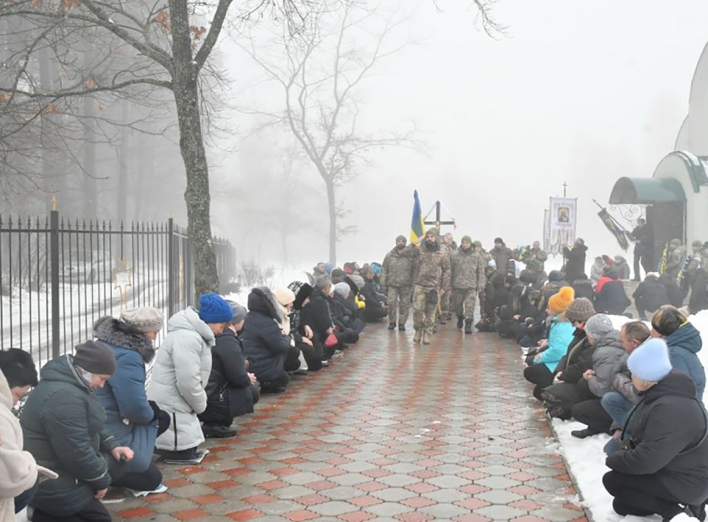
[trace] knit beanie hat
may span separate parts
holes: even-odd
[[[206,293],[200,297],[198,314],[202,321],[209,324],[229,323],[233,317],[233,314],[229,305],[223,298],[215,293]]]
[[[295,295],[293,291],[287,288],[279,287],[274,292],[275,298],[282,306],[286,306],[291,303],[295,302]]]
[[[88,341],[75,347],[75,353],[73,357],[73,364],[82,369],[93,374],[106,375],[113,375],[116,370],[116,362],[113,350],[105,343],[98,341]]]
[[[232,324],[237,324],[244,320],[247,313],[247,309],[235,301],[227,300],[227,302],[230,307],[234,317],[230,320]]]
[[[468,242],[472,244],[473,243],[471,237],[468,235],[466,235],[461,238],[461,243],[464,242]]]
[[[331,284],[331,279],[329,276],[325,275],[321,275],[315,279],[315,288],[320,290],[323,289]]]
[[[404,241],[402,242],[407,243],[407,238],[405,236],[401,235],[400,235],[396,237],[396,243],[400,242],[398,241]]]
[[[605,314],[597,314],[588,319],[585,328],[586,333],[596,339],[602,339],[614,329],[611,321]],[[566,316],[567,318],[567,311]]]
[[[162,328],[164,321],[164,317],[161,311],[155,308],[149,307],[141,307],[137,308],[129,309],[123,311],[120,316],[121,320],[131,326],[135,331],[143,333],[150,332],[157,332]]]
[[[475,247],[482,247],[482,245],[481,241],[477,240],[475,241],[473,242],[475,243],[473,243]]]
[[[504,242],[502,238],[501,237],[497,237],[494,239],[494,243],[497,243],[504,244]]]
[[[438,232],[436,228],[430,228],[425,232],[425,236],[433,236],[437,237],[438,236]]]
[[[360,291],[364,288],[365,284],[364,278],[359,275],[354,274],[351,277],[352,280],[357,287],[359,292]]]
[[[335,268],[331,273],[331,277],[332,279],[337,278],[343,279],[346,275],[344,271],[340,268]]]
[[[645,381],[652,382],[657,382],[661,380],[671,372],[672,368],[666,343],[663,339],[655,338],[650,338],[631,353],[627,361],[628,367],[632,374]]]
[[[596,314],[592,302],[587,298],[575,298],[565,311],[566,317],[570,322],[576,321],[585,322]]]
[[[341,282],[334,285],[334,292],[342,297],[346,299],[349,295],[351,291],[350,285],[345,282]]]
[[[313,288],[310,284],[297,281],[289,283],[288,287],[295,295],[295,300],[293,304],[294,309],[299,310],[301,309],[304,302],[307,298],[311,296],[313,292]]]
[[[549,300],[548,306],[553,313],[557,314],[561,314],[567,309],[574,299],[574,291],[572,287],[565,286],[560,288],[559,292],[552,296]]]

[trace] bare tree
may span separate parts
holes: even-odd
[[[0,79],[0,103],[7,114],[13,116],[14,125],[0,130],[0,143],[7,143],[10,136],[21,132],[44,115],[65,112],[74,98],[95,97],[108,94],[130,94],[135,99],[150,98],[155,90],[167,90],[173,94],[179,130],[179,143],[187,180],[185,195],[190,235],[196,267],[195,285],[197,293],[218,289],[216,262],[211,240],[209,173],[203,134],[203,107],[204,71],[210,67],[208,60],[219,38],[233,0],[192,1],[184,0],[132,0],[116,1],[94,0],[14,0],[0,3],[0,19],[2,27],[9,28],[6,46],[9,50]],[[38,81],[34,70],[35,54],[43,50],[50,53],[61,73],[53,89]],[[282,0],[281,12],[299,14],[294,0]],[[272,4],[268,2],[257,2],[245,17]],[[81,51],[87,46],[91,49],[91,53]],[[22,109],[13,113],[9,107]],[[311,0],[303,0],[306,7]]]
[[[358,97],[365,81],[384,61],[400,52],[412,42],[406,31],[407,19],[395,13],[385,14],[376,9],[366,9],[358,2],[346,2],[340,11],[321,11],[314,29],[296,38],[287,36],[277,38],[281,52],[272,52],[274,46],[264,47],[251,38],[248,45],[240,45],[265,72],[268,79],[277,83],[282,90],[284,98],[282,112],[271,112],[250,108],[242,108],[244,112],[264,118],[268,124],[282,125],[291,133],[310,162],[314,166],[325,185],[329,218],[329,261],[336,264],[336,246],[338,235],[353,232],[352,227],[339,227],[339,220],[346,212],[337,201],[337,189],[355,178],[361,165],[370,162],[373,151],[388,147],[407,147],[419,149],[423,146],[415,137],[414,126],[402,132],[394,130],[382,135],[366,133],[359,121],[361,102]],[[376,26],[379,30],[372,36],[369,30]]]

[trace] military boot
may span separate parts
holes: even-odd
[[[402,332],[406,330],[405,324],[403,323],[399,323],[398,326],[398,330]]]
[[[396,324],[395,322],[391,322],[390,324],[389,322],[388,329],[390,330],[394,330],[396,328]]]
[[[439,324],[444,325],[447,323],[446,315],[445,313],[441,313],[439,316],[438,320]]]
[[[430,335],[427,330],[423,332],[422,343],[425,345],[429,345],[430,343]]]
[[[473,333],[472,328],[472,319],[465,319],[465,325],[464,332],[467,334],[471,334]]]
[[[458,315],[457,318],[457,328],[461,330],[463,328],[464,324],[464,318],[462,315]]]
[[[415,343],[419,343],[421,342],[422,334],[422,330],[415,330],[415,333],[413,338],[413,342]]]

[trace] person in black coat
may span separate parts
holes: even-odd
[[[564,256],[566,260],[564,269],[565,273],[565,280],[572,284],[580,275],[585,274],[585,267],[587,247],[586,247],[582,238],[577,238],[572,249],[564,248]]]
[[[255,374],[248,372],[249,362],[244,358],[242,343],[237,334],[243,327],[247,310],[236,302],[228,301],[234,316],[228,327],[220,334],[216,335],[216,344],[211,348],[212,358],[212,370],[205,389],[207,396],[207,409],[197,417],[203,422],[202,429],[206,438],[224,438],[236,436],[236,431],[231,429],[234,418],[254,411],[254,405],[259,400],[259,385]]]
[[[575,280],[572,285],[573,289],[574,289],[576,298],[585,298],[593,302],[595,297],[594,288],[593,282],[583,273],[578,276]]]
[[[366,271],[365,284],[362,293],[366,301],[364,311],[364,320],[370,323],[379,322],[388,315],[386,304],[377,291],[374,279],[375,277],[375,271],[373,267],[368,267]]]
[[[661,275],[659,279],[666,288],[670,304],[677,308],[681,308],[685,299],[685,294],[671,275],[666,273]]]
[[[610,271],[607,275],[613,279],[603,284],[601,289],[595,297],[595,308],[598,313],[613,315],[623,315],[627,307],[631,305],[631,301],[626,294],[623,283],[616,272]]]
[[[665,285],[659,279],[659,274],[654,272],[649,272],[644,281],[639,284],[632,296],[635,300],[635,305],[637,309],[640,320],[647,320],[646,313],[647,311],[652,313],[659,309],[662,305],[670,304],[668,293]]]
[[[330,359],[337,349],[342,349],[338,338],[335,344],[327,340],[336,338],[331,312],[329,299],[328,297],[331,292],[332,287],[331,280],[328,276],[320,276],[315,283],[315,287],[310,297],[309,304],[303,308],[300,314],[300,320],[302,325],[310,327],[314,334],[315,338],[321,342],[323,346],[324,352],[323,356],[325,360]],[[331,333],[334,337],[329,337]]]
[[[688,305],[691,313],[695,314],[704,309],[708,309],[708,274],[702,267],[695,270],[695,276],[691,288],[691,294]]]
[[[308,371],[318,371],[325,365],[326,361],[323,361],[324,355],[324,349],[321,341],[314,333],[311,327],[303,323],[301,319],[301,311],[310,304],[310,298],[313,292],[312,286],[307,283],[296,281],[288,284],[288,289],[292,291],[295,296],[295,300],[292,308],[289,314],[291,333],[297,347],[301,352],[306,363]]]
[[[286,372],[297,368],[286,368],[285,364],[289,351],[296,350],[294,342],[288,333],[284,332],[284,321],[288,321],[288,317],[281,310],[271,290],[266,287],[259,287],[253,289],[249,295],[248,302],[249,311],[246,316],[243,333],[241,337],[243,345],[243,354],[249,361],[249,370],[254,373],[261,384],[261,393],[276,393],[285,391],[290,379]]]
[[[655,267],[653,259],[654,257],[654,232],[652,224],[647,222],[643,218],[637,219],[637,225],[630,234],[635,242],[634,253],[634,281],[640,281],[640,263],[646,274],[650,273]]]
[[[683,512],[701,520],[705,517],[705,502],[708,497],[708,420],[705,412],[696,399],[696,386],[688,375],[672,369],[666,344],[662,339],[653,338],[634,350],[627,361],[633,382],[640,394],[640,401],[630,414],[621,438],[623,450],[616,451],[607,456],[606,464],[611,470],[602,477],[605,488],[614,497],[613,508],[619,515],[649,516],[657,513],[667,522]],[[626,438],[625,433],[632,433],[631,438]]]

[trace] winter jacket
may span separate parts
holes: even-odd
[[[486,284],[486,278],[484,273],[485,265],[483,258],[472,248],[465,250],[460,248],[451,255],[451,287],[454,289],[472,290],[483,289]]]
[[[211,347],[215,344],[214,334],[206,323],[201,320],[196,310],[190,307],[175,314],[168,320],[167,335],[157,354],[148,391],[148,398],[154,401],[171,416],[170,426],[157,440],[156,447],[163,450],[179,451],[196,447],[205,440],[197,416],[206,409],[207,401],[205,389],[212,367]]]
[[[621,368],[620,367],[620,372],[614,376],[612,384],[612,389],[622,395],[626,399],[634,404],[638,402],[640,398],[638,392],[631,379],[631,373],[628,369],[626,359]]]
[[[680,288],[675,280],[665,274],[660,277],[660,281],[666,288],[669,300],[669,304],[677,308],[681,308],[685,299],[685,295],[682,289]]]
[[[660,307],[669,303],[668,293],[664,284],[660,282],[658,277],[650,276],[640,283],[632,295],[638,307],[650,312],[654,312]]]
[[[583,378],[584,372],[592,368],[592,356],[596,346],[590,344],[583,329],[576,329],[570,342],[566,356],[560,361],[555,370],[559,372],[559,379],[564,382],[574,384]]]
[[[102,451],[109,452],[119,445],[114,437],[105,427],[106,413],[90,387],[82,378],[73,364],[71,355],[65,355],[50,361],[42,368],[38,385],[31,393],[24,406],[20,420],[23,432],[25,449],[31,453],[38,464],[55,471],[60,477],[55,480],[48,480],[41,483],[31,505],[43,511],[59,517],[69,517],[86,507],[97,491],[107,488],[112,483],[107,460],[114,457],[102,455]]]
[[[301,325],[306,325],[310,327],[318,338],[324,341],[326,339],[328,330],[333,327],[328,299],[321,290],[315,289],[310,298],[310,303],[302,309],[300,316]]]
[[[147,401],[146,386],[146,365],[152,362],[156,353],[151,341],[139,334],[129,332],[127,325],[111,317],[103,317],[94,326],[94,336],[112,347],[116,358],[117,369],[103,388],[95,389],[95,394],[106,412],[106,428],[113,434],[120,445],[130,447],[135,453],[134,458],[127,463],[127,471],[139,473],[146,471],[151,462],[156,439],[158,426],[153,411]]]
[[[592,355],[592,368],[595,373],[588,381],[588,385],[591,392],[597,397],[601,397],[612,389],[612,383],[614,378],[621,370],[623,365],[626,361],[628,356],[627,352],[622,347],[619,338],[619,331],[613,330],[602,338],[596,340],[595,348]]]
[[[705,414],[701,406],[695,399],[695,386],[688,376],[680,372],[673,371],[663,379],[641,395],[641,400],[630,414],[626,429],[637,442],[635,448],[610,454],[606,459],[606,465],[616,472],[657,478],[682,504],[701,504],[708,496],[708,439],[706,435],[707,424]]]
[[[597,294],[601,292],[603,288],[606,283],[616,281],[619,279],[619,275],[615,272],[614,272],[603,275],[597,282],[595,288],[595,293]]]
[[[623,259],[615,262],[612,269],[618,273],[620,279],[625,280],[630,279],[631,273],[630,267],[626,260]]]
[[[668,348],[672,367],[676,370],[682,371],[688,374],[692,379],[696,386],[697,392],[696,398],[701,402],[706,382],[705,372],[701,363],[696,354],[702,349],[702,340],[699,332],[691,323],[686,322],[670,335],[665,338]]]
[[[575,292],[575,299],[583,297],[588,299],[593,303],[595,296],[595,294],[592,281],[588,279],[576,279],[572,286]]]
[[[385,300],[381,299],[381,298],[377,291],[373,280],[367,279],[362,293],[366,301],[366,308],[372,307],[379,308],[385,304]]]
[[[597,312],[612,315],[622,315],[631,303],[624,290],[624,282],[619,281],[610,281],[604,284],[601,291],[596,294],[594,306]]]
[[[9,385],[3,373],[0,370],[0,522],[14,522],[15,518],[14,503],[14,498],[34,486],[38,475],[36,462],[31,453],[23,450],[23,442],[22,429],[19,421],[12,412],[13,398]]]
[[[260,382],[264,383],[281,377],[284,372],[284,365],[287,352],[293,342],[291,337],[281,332],[281,324],[285,320],[272,291],[266,287],[259,287],[252,290],[248,298],[248,312],[245,319],[244,328],[241,337],[243,345],[243,354],[251,361],[250,371],[255,374]],[[313,306],[316,292],[314,292],[309,305],[303,308],[301,315],[304,324],[308,324],[305,319],[307,313]],[[329,306],[324,306],[327,314],[326,320],[331,322],[329,315]]]
[[[382,270],[380,276],[380,282],[382,286],[401,287],[412,286],[415,269],[415,245],[410,245],[403,249],[393,248],[385,257],[382,266]]]
[[[695,314],[702,310],[708,309],[708,273],[702,268],[696,271],[691,288],[691,294],[688,305],[691,313]]]
[[[503,275],[506,276],[510,269],[510,261],[513,257],[513,251],[505,245],[503,245],[500,247],[494,246],[489,252],[494,260],[496,267],[497,271]]]
[[[598,281],[603,277],[603,270],[605,266],[604,262],[599,264],[595,262],[591,266],[591,273],[590,278],[593,284],[597,285]]]
[[[450,288],[450,257],[448,251],[437,242],[432,245],[430,245],[424,241],[416,250],[416,273],[414,279],[415,285],[430,289],[441,289],[446,290]]]
[[[246,368],[246,364],[240,339],[231,329],[226,328],[222,334],[216,335],[215,344],[211,349],[212,357],[212,367],[208,382],[205,390],[207,394],[207,408],[199,417],[203,422],[220,421],[229,421],[235,417],[254,412],[254,392]]]
[[[549,331],[548,340],[548,348],[542,352],[540,354],[537,364],[544,363],[552,373],[554,372],[558,363],[566,353],[573,336],[575,329],[570,322],[564,319],[560,319],[561,316],[552,317]]]
[[[564,254],[566,258],[565,273],[565,279],[572,284],[580,275],[585,273],[585,267],[587,246],[580,244],[571,249],[565,248],[564,250]]]

